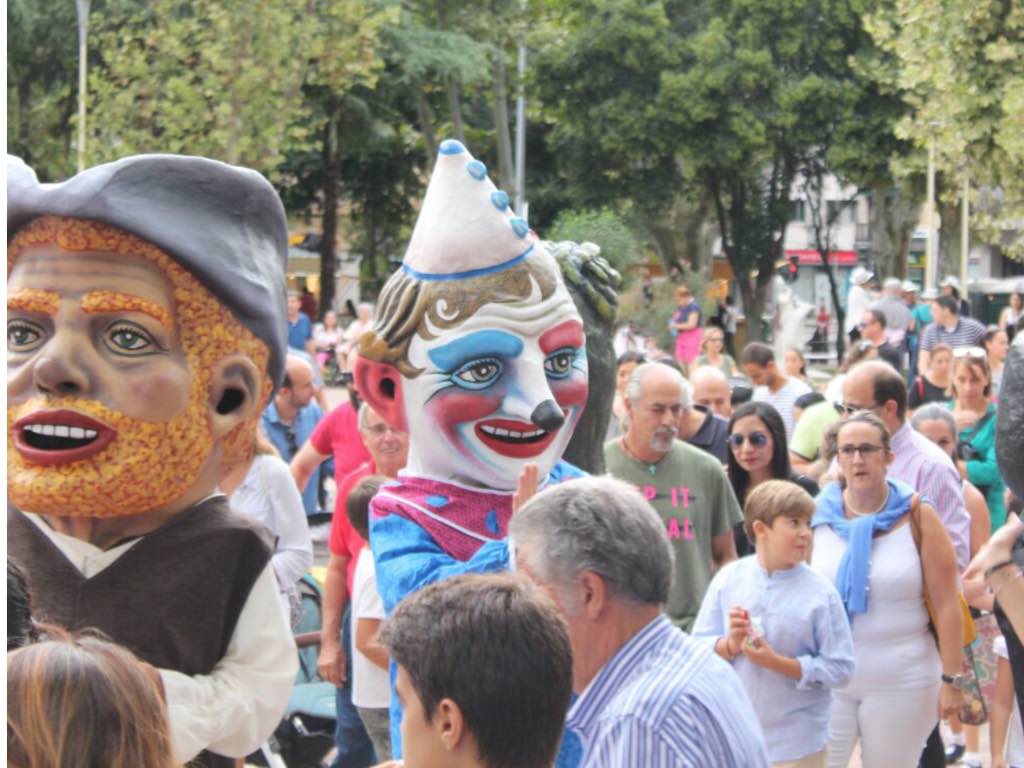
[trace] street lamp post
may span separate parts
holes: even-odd
[[[963,178],[962,201],[961,228],[961,252],[960,275],[961,286],[965,296],[968,296],[968,262],[970,242],[969,241],[969,173],[965,168]]]
[[[925,288],[930,290],[936,287],[937,278],[936,237],[934,220],[935,196],[935,159],[934,136],[930,136],[928,142],[927,193],[927,204],[926,225],[927,229],[925,263]]]
[[[515,156],[515,175],[514,208],[517,215],[526,219],[528,215],[525,202],[525,142],[526,120],[525,111],[526,105],[524,79],[525,81],[527,60],[525,18],[521,35],[518,54],[518,79],[516,121]],[[526,5],[525,0],[521,6],[525,16]]]
[[[88,18],[90,7],[90,0],[76,0],[76,6],[78,26],[79,50],[78,116],[78,133],[77,162],[78,172],[84,171],[85,165],[86,117],[86,102],[87,40]]]

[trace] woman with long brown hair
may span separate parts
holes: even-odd
[[[953,398],[949,405],[958,429],[956,465],[962,478],[971,481],[984,495],[988,506],[993,534],[1006,520],[1004,497],[1005,485],[996,460],[996,407],[991,398],[991,375],[984,348],[976,347],[965,347],[955,350],[954,354],[951,390]]]
[[[8,765],[17,768],[92,768],[99,765],[108,768],[174,768],[166,711],[156,673],[127,650],[97,636],[71,636],[55,628],[46,628],[47,639],[11,652],[7,659],[7,743]]]
[[[917,376],[908,390],[908,409],[912,411],[928,403],[945,402],[949,399],[948,391],[951,384],[953,349],[947,345],[939,343],[933,346],[930,352],[927,370]]]

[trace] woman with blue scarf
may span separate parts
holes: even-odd
[[[919,500],[920,554],[909,522],[915,492],[909,485],[885,478],[888,465],[894,460],[889,434],[883,422],[870,411],[859,411],[840,424],[835,444],[842,482],[830,484],[818,495],[812,525],[815,530],[812,566],[834,581],[851,620],[856,664],[855,676],[845,688],[833,691],[827,766],[845,768],[859,739],[864,768],[914,768],[939,717],[956,711],[960,705],[961,633],[956,564],[952,543],[930,502]],[[925,593],[935,610],[938,645],[930,632]]]

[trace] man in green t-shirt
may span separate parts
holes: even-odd
[[[690,405],[682,376],[671,367],[657,363],[640,365],[634,372],[627,387],[625,403],[629,426],[626,435],[604,444],[605,461],[608,474],[637,486],[663,520],[674,551],[674,576],[666,610],[673,623],[689,631],[714,571],[736,557],[732,528],[743,519],[735,495],[722,467],[715,459],[699,449],[677,440],[679,419]]]

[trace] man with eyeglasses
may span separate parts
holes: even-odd
[[[986,330],[985,326],[973,318],[961,316],[959,302],[953,296],[943,295],[933,300],[932,307],[933,322],[924,329],[921,339],[918,361],[918,371],[922,374],[927,371],[930,355],[930,350],[938,344],[945,344],[956,350],[963,347],[978,347],[982,345]]]
[[[262,428],[285,462],[290,462],[295,456],[323,417],[323,412],[318,404],[312,402],[315,392],[313,370],[309,363],[297,356],[288,353],[284,381],[262,415]],[[306,517],[319,513],[318,492],[318,482],[308,482],[301,491]]]
[[[339,484],[328,544],[330,556],[324,581],[320,654],[318,664],[320,676],[337,687],[336,699],[337,721],[335,739],[339,752],[335,765],[369,765],[373,760],[374,753],[372,743],[351,700],[351,662],[345,650],[350,647],[351,619],[348,604],[352,591],[356,561],[366,543],[352,525],[346,513],[346,498],[362,478],[377,474],[394,479],[407,462],[409,442],[408,433],[391,427],[364,402],[358,410],[359,433],[370,458],[348,474]]]
[[[869,360],[852,367],[843,382],[843,402],[836,406],[844,418],[859,410],[870,410],[882,419],[892,437],[892,449],[896,457],[888,471],[888,477],[905,482],[932,501],[953,543],[959,571],[964,571],[970,559],[969,549],[970,518],[964,504],[961,479],[957,470],[945,452],[923,435],[912,429],[907,419],[907,394],[903,377],[893,368],[881,360]]]
[[[732,528],[743,519],[738,502],[720,462],[700,449],[678,440],[680,418],[688,410],[690,392],[681,374],[670,366],[647,362],[635,369],[626,390],[626,406],[630,424],[625,435],[607,442],[604,448],[607,473],[637,487],[663,520],[674,554],[674,576],[665,611],[673,623],[688,631],[695,618],[712,575],[720,567],[737,557]]]

